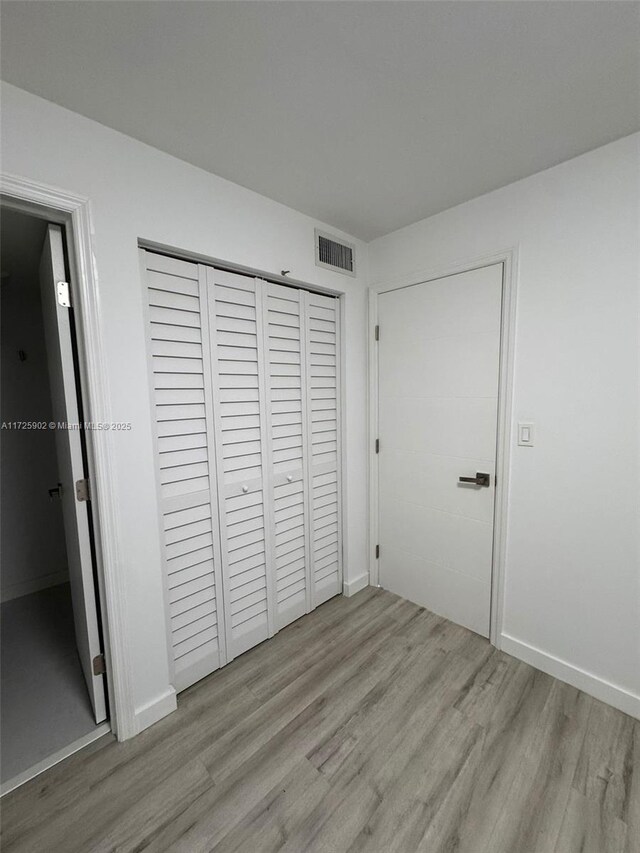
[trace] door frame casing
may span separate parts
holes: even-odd
[[[81,390],[86,421],[112,423],[106,352],[104,342],[104,325],[99,312],[100,296],[92,237],[93,231],[89,199],[58,188],[6,173],[0,173],[0,200],[3,206],[65,227],[72,299],[76,324]],[[110,461],[113,457],[113,442],[111,430],[86,430],[89,476],[92,486],[92,505],[99,600],[96,604],[101,614],[111,729],[119,740],[129,739],[139,731],[134,710],[131,661],[126,638],[126,599],[117,530],[117,481]]]
[[[513,422],[513,385],[515,354],[516,301],[518,265],[518,247],[514,246],[488,255],[437,268],[428,268],[370,286],[368,305],[368,355],[369,475],[368,540],[370,585],[379,586],[379,561],[376,556],[376,547],[379,542],[379,457],[374,448],[379,429],[378,390],[378,349],[375,333],[378,322],[378,295],[501,263],[503,270],[501,316],[496,461],[496,481],[491,578],[490,641],[497,649],[501,646],[504,605],[505,569],[508,526],[508,507]],[[381,328],[380,337],[385,333]]]

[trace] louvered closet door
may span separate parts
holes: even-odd
[[[267,384],[270,464],[272,473],[271,487],[272,505],[270,510],[274,536],[273,571],[275,575],[275,610],[276,628],[282,628],[311,609],[310,550],[308,507],[309,498],[307,446],[305,346],[304,325],[304,291],[265,282],[266,302],[263,314],[266,346],[268,357]]]
[[[213,419],[205,283],[195,264],[141,251],[141,263],[147,286],[148,306],[148,341],[154,410],[156,462],[164,558],[165,583],[170,631],[170,655],[174,663],[174,686],[180,691],[225,662],[224,626],[213,443]]]
[[[309,441],[310,497],[310,542],[312,565],[312,603],[314,607],[342,591],[340,429],[340,344],[339,299],[305,292],[306,357],[307,417]]]
[[[266,567],[271,565],[271,531],[265,517],[265,494],[268,488],[268,450],[266,438],[265,359],[262,320],[262,284],[249,277],[207,268],[209,291],[209,314],[212,342],[218,479],[221,506],[222,567],[224,580],[228,654],[231,659],[274,633],[273,612],[273,577]]]

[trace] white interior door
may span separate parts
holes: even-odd
[[[163,557],[170,659],[173,664],[173,684],[177,690],[183,690],[226,662],[216,471],[213,432],[213,412],[206,282],[202,269],[196,264],[140,250],[141,272],[147,286],[149,374],[154,411],[155,447],[159,518],[163,539]]]
[[[306,405],[310,502],[310,542],[312,566],[312,601],[314,608],[342,591],[343,576],[342,555],[341,465],[340,346],[340,301],[336,298],[309,292],[304,295],[305,351],[307,400]]]
[[[76,429],[56,429],[56,446],[67,552],[77,645],[80,659],[97,723],[104,721],[107,715],[103,675],[94,675],[92,660],[101,653],[87,503],[76,499],[75,483],[85,477],[80,431]],[[77,395],[69,308],[62,305],[57,297],[57,283],[66,281],[62,232],[60,226],[49,224],[40,264],[40,282],[53,414],[55,422],[79,423],[79,409]]]
[[[274,532],[273,569],[275,576],[275,616],[278,630],[311,610],[311,573],[307,420],[305,416],[306,390],[304,318],[305,291],[266,282],[266,290],[263,315],[265,350],[268,358],[267,381],[267,421],[271,473],[271,523]]]
[[[262,320],[262,283],[251,277],[206,267],[209,296],[209,323],[211,335],[216,447],[220,507],[223,584],[228,657],[232,659],[275,633],[273,563],[272,558],[273,536],[269,522],[271,482],[267,428],[265,384],[266,359]]]
[[[379,296],[379,441],[380,585],[482,635],[489,636],[500,344],[500,331],[503,267],[499,264],[384,293]],[[460,482],[460,477],[475,478],[477,474],[488,474],[489,486]]]

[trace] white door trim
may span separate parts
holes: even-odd
[[[496,484],[492,568],[490,641],[495,647],[501,648],[504,601],[504,581],[507,540],[507,522],[511,448],[515,341],[517,273],[518,269],[518,247],[514,247],[444,267],[419,270],[392,280],[371,285],[368,304],[369,440],[369,553],[370,583],[379,587],[379,562],[376,558],[376,546],[379,541],[379,461],[375,449],[375,441],[378,435],[378,350],[375,333],[378,322],[378,295],[387,292],[499,263],[503,263],[503,278],[501,316],[496,469]]]
[[[99,309],[100,301],[99,284],[92,241],[93,228],[91,220],[90,201],[86,198],[18,176],[2,173],[0,177],[1,202],[7,207],[65,225],[69,258],[72,296],[77,324],[81,384],[85,417],[88,421],[108,423],[112,421],[103,324]],[[126,599],[117,532],[117,481],[110,461],[113,457],[113,434],[107,430],[93,430],[86,433],[93,506],[97,569],[110,709],[111,727],[120,741],[136,734],[138,729],[133,702],[131,663],[126,636]]]

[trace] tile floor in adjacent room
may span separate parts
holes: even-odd
[[[0,729],[1,780],[3,784],[93,731],[96,727],[76,648],[70,590],[68,583],[56,586],[2,603],[0,613],[1,628]]]

